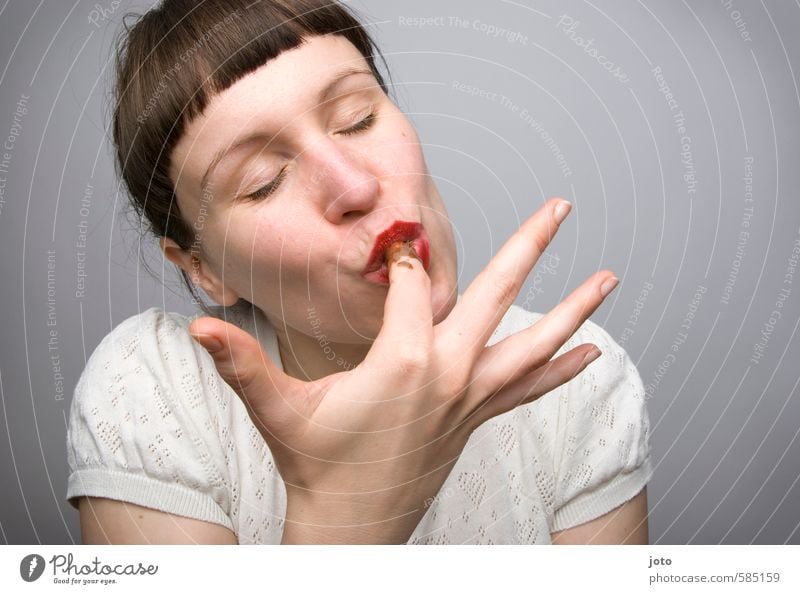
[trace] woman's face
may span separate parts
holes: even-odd
[[[214,97],[204,113],[190,122],[171,156],[171,173],[183,216],[196,234],[194,251],[199,258],[200,275],[224,288],[226,297],[214,297],[221,302],[241,297],[257,305],[275,325],[279,319],[295,331],[332,342],[363,343],[373,340],[381,327],[388,286],[362,275],[378,236],[397,221],[421,224],[428,241],[433,311],[437,322],[447,316],[457,298],[456,252],[452,231],[441,197],[428,171],[414,127],[377,84],[360,52],[342,36],[314,36],[296,48],[285,52]],[[340,73],[353,70],[367,71],[341,77]]]

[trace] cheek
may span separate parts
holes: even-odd
[[[376,155],[379,160],[377,171],[389,203],[393,205],[421,205],[432,208],[432,197],[429,192],[428,181],[429,176],[421,153],[417,144],[405,144],[399,142],[392,146],[386,146]]]
[[[426,172],[426,168],[422,151],[416,131],[411,122],[397,109],[395,112],[386,116],[387,122],[380,139],[377,143],[365,150],[369,151],[368,157],[376,163],[382,175],[387,176],[417,175]]]
[[[284,230],[271,224],[259,211],[260,206],[255,204],[237,207],[235,211],[219,217],[225,224],[214,230],[215,241],[212,247],[216,253],[215,258],[223,262],[226,277],[235,279],[238,285],[253,283],[258,287],[260,278],[270,282],[275,280],[281,257],[281,246],[285,241]]]
[[[322,263],[335,263],[337,248],[325,243],[321,235],[322,227],[318,216],[306,206],[310,201],[298,198],[297,200],[283,200],[279,202],[250,204],[219,215],[217,219],[226,222],[212,231],[215,241],[210,247],[224,266],[225,278],[236,284],[237,289],[246,293],[252,290],[268,298],[273,298],[280,287],[289,292],[307,291],[307,285],[318,286],[330,281],[330,267]],[[323,270],[329,273],[319,278],[315,276]]]
[[[253,269],[253,282],[257,284],[261,280],[277,286],[279,281],[284,288],[304,287],[309,283],[314,283],[319,280],[314,278],[318,270],[331,270],[324,264],[336,257],[335,250],[325,243],[320,235],[319,225],[311,222],[315,220],[311,213],[296,207],[293,213],[289,208],[279,211],[269,210],[269,223],[258,224],[243,256],[252,261]],[[279,225],[273,222],[280,221]]]

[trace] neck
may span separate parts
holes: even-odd
[[[280,324],[274,326],[279,350],[285,373],[292,377],[305,381],[313,381],[332,374],[349,371],[354,368],[364,360],[372,344],[359,344],[333,343],[322,337],[312,337]]]

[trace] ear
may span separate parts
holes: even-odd
[[[238,294],[224,285],[202,260],[192,253],[179,247],[177,243],[171,239],[163,236],[158,239],[162,250],[167,259],[187,273],[190,280],[195,286],[201,287],[208,296],[220,305],[228,307],[235,304],[239,299]]]

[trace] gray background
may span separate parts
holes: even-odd
[[[798,341],[800,275],[785,277],[800,235],[799,146],[800,4],[786,1],[590,2],[549,0],[532,5],[498,0],[393,3],[362,0],[353,4],[368,22],[389,62],[399,103],[417,125],[431,170],[445,198],[459,242],[461,291],[524,219],[553,194],[572,199],[575,209],[549,250],[552,266],[539,265],[516,302],[530,309],[546,312],[595,270],[611,267],[623,282],[593,318],[628,350],[648,388],[655,476],[648,487],[652,544],[800,544]],[[96,3],[110,13],[90,23],[95,1],[9,0],[0,9],[0,141],[11,133],[18,100],[30,97],[10,154],[0,208],[2,331],[0,438],[0,539],[8,543],[70,543],[79,540],[77,514],[64,500],[66,477],[65,430],[72,391],[87,358],[103,336],[124,319],[154,305],[182,312],[193,310],[173,271],[163,270],[153,240],[139,241],[138,223],[127,212],[115,178],[108,138],[111,45],[123,12],[148,6],[151,2]],[[615,77],[577,43],[583,39],[619,68]],[[659,66],[680,108],[671,110],[652,71]],[[690,155],[686,156],[673,115],[683,111]],[[494,100],[456,89],[461,82],[497,95]],[[752,202],[745,189],[745,159],[752,158]],[[409,17],[445,17],[429,26],[412,26]],[[162,282],[142,269],[142,258],[151,263]],[[85,248],[75,246],[83,225],[88,233]],[[82,269],[86,293],[76,295]],[[488,25],[509,31],[494,37]],[[54,269],[48,296],[48,262]],[[562,14],[578,22],[570,30]],[[764,355],[753,363],[756,344]],[[693,313],[688,330],[680,326]]]

